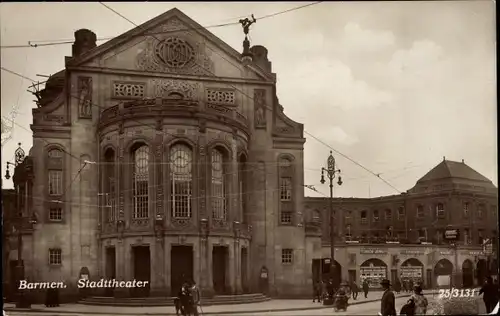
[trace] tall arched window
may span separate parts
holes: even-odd
[[[115,187],[116,189],[115,174],[115,153],[113,149],[110,148],[106,150],[104,157],[104,175],[103,182],[105,197],[104,205],[105,209],[105,218],[107,222],[114,222],[116,219],[116,194]]]
[[[52,149],[48,151],[47,175],[48,179],[48,192],[49,197],[46,199],[53,201],[60,201],[64,192],[63,182],[64,178],[63,169],[63,151],[59,149]],[[50,203],[48,211],[48,220],[54,222],[59,222],[63,221],[64,217],[63,210],[63,205],[60,203],[53,202],[55,203]]]
[[[149,147],[145,145],[142,145],[133,150],[133,189],[133,218],[136,219],[149,218],[149,207],[148,209],[149,201]]]
[[[292,165],[292,160],[287,157],[281,157],[278,162],[279,174],[279,187],[280,209],[280,225],[289,225],[293,224],[293,214],[294,210],[293,203],[293,197],[294,171]]]
[[[48,185],[49,191],[49,195],[54,196],[61,196],[63,193],[63,179],[62,175],[63,171],[62,160],[62,151],[58,149],[53,149],[48,152],[49,164],[48,177],[49,187]]]
[[[172,217],[174,218],[183,219],[190,218],[192,214],[192,149],[183,144],[175,144],[170,151],[170,176],[171,182],[170,189],[171,209]]]
[[[226,220],[227,203],[226,194],[227,189],[225,176],[226,174],[225,169],[224,156],[222,152],[218,149],[213,149],[211,153],[211,164],[212,168],[211,177],[212,181],[211,183],[212,217],[215,220],[222,221]]]

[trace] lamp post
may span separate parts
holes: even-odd
[[[327,168],[322,167],[321,172],[321,179],[320,181],[323,185],[325,182],[325,171],[327,177],[329,180],[330,195],[329,204],[330,228],[330,250],[331,254],[330,267],[330,273],[332,282],[334,287],[337,288],[339,280],[336,280],[336,276],[335,251],[335,227],[333,204],[333,181],[336,177],[336,174],[341,174],[339,173],[342,171],[335,169],[335,159],[332,154],[330,150],[330,154],[327,160]],[[339,175],[337,180],[338,185],[342,185],[342,180],[340,175]]]
[[[18,252],[17,255],[16,278],[17,282],[19,282],[25,278],[24,273],[24,268],[22,252],[23,252],[23,230],[28,227],[32,228],[37,223],[37,219],[35,213],[30,217],[28,209],[24,212],[24,207],[28,208],[28,202],[27,204],[25,201],[24,206],[21,202],[21,192],[19,183],[14,183],[16,195],[16,206],[17,216],[15,216],[14,227],[17,234],[17,248]],[[27,193],[28,187],[26,179],[27,179],[27,173],[32,172],[23,164],[25,157],[25,152],[21,147],[21,143],[19,143],[19,147],[15,152],[15,163],[7,162],[7,167],[5,177],[7,180],[11,178],[9,170],[9,166],[15,166],[14,174],[17,172],[21,173],[21,177],[24,177],[25,191]],[[16,307],[21,308],[27,308],[31,307],[31,303],[23,291],[19,290],[17,285],[17,298]],[[25,218],[24,213],[28,215]]]

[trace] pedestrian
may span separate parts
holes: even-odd
[[[191,297],[189,289],[189,286],[187,282],[184,282],[179,292],[179,297],[181,305],[181,312],[183,316],[190,316],[191,314]]]
[[[366,278],[363,282],[362,286],[364,294],[364,296],[366,299],[368,294],[369,288],[369,287],[367,279]]]
[[[313,304],[316,300],[317,298],[318,302],[319,303],[321,302],[322,288],[322,282],[323,281],[319,280],[314,284],[313,289]]]
[[[413,300],[415,307],[415,314],[418,315],[425,315],[427,310],[428,302],[427,298],[423,295],[423,290],[421,286],[417,284],[414,289],[414,293],[412,294],[411,299]]]
[[[498,301],[498,285],[494,284],[493,285],[493,280],[491,276],[486,277],[486,282],[480,290],[479,295],[483,294],[483,299],[486,309],[486,311],[489,315],[497,303]]]
[[[358,296],[359,290],[359,288],[356,282],[353,280],[351,285],[351,289],[353,300],[356,300]]]
[[[404,304],[400,311],[400,315],[410,316],[414,316],[416,314],[415,311],[415,303],[413,299],[411,298],[406,302],[408,303]]]
[[[195,281],[193,280],[192,279],[190,290],[192,301],[192,311],[194,316],[198,316],[198,306],[202,307],[201,306],[200,301],[201,303],[201,297],[199,289],[197,286]]]
[[[395,302],[395,298],[394,294],[390,289],[391,285],[389,280],[387,279],[383,279],[380,283],[384,291],[381,301],[381,315],[384,316],[396,316]]]

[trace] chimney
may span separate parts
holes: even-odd
[[[97,38],[95,33],[87,29],[78,29],[74,34],[75,38],[75,42],[72,46],[72,57],[77,57],[96,47],[96,42]]]
[[[447,160],[446,159],[444,155],[443,157],[443,161]]]
[[[462,163],[465,164],[464,159],[462,159]]]
[[[258,65],[264,70],[271,72],[272,70],[271,63],[268,59],[268,50],[263,46],[259,45],[255,45],[250,48],[250,50],[253,56],[253,61]]]

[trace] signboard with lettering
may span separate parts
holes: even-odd
[[[444,231],[444,239],[450,241],[454,241],[460,238],[460,234],[458,229],[451,229],[451,228]]]
[[[383,249],[360,249],[360,253],[363,254],[387,254],[387,250]]]
[[[422,277],[423,271],[423,267],[406,266],[402,266],[401,269],[401,278],[421,279]]]
[[[412,249],[404,249],[403,251],[402,249],[400,253],[403,255],[412,255],[417,256],[426,254],[424,250]]]
[[[452,253],[452,251],[440,251],[440,254],[443,255],[451,255]]]

